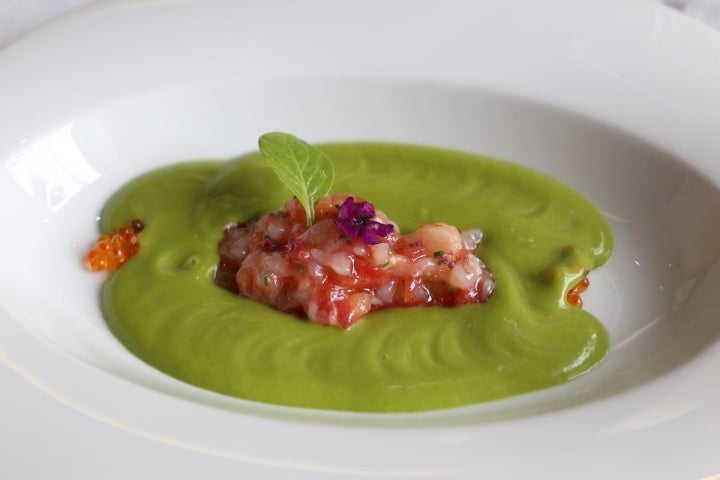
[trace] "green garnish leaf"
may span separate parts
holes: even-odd
[[[266,159],[277,176],[291,191],[304,207],[306,214],[308,226],[312,225],[314,218],[314,207],[318,200],[328,194],[334,181],[334,168],[332,162],[321,150],[290,134],[279,132],[271,132],[261,136],[259,140],[259,148],[262,155]]]

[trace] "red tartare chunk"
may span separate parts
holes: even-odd
[[[219,246],[220,260],[215,279],[218,285],[246,297],[260,301],[282,311],[303,316],[316,323],[348,329],[368,312],[387,308],[421,306],[453,306],[488,301],[494,290],[493,274],[474,253],[482,238],[481,230],[459,231],[456,227],[443,223],[426,224],[408,235],[401,235],[396,225],[364,200],[345,195],[331,195],[320,200],[315,209],[315,221],[307,228],[304,207],[293,197],[280,209],[246,222],[227,226]]]

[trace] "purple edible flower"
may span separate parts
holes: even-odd
[[[375,210],[370,202],[364,202],[354,203],[354,197],[350,196],[345,199],[338,211],[337,217],[334,221],[340,230],[350,238],[359,237],[367,244],[376,244],[381,243],[380,237],[385,237],[394,231],[394,226],[391,224],[384,224],[370,219],[375,216]]]

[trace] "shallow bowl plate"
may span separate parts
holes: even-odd
[[[0,52],[0,162],[0,320],[0,381],[51,396],[42,405],[54,410],[58,401],[104,425],[92,437],[75,439],[112,466],[111,451],[121,446],[131,459],[140,455],[127,439],[142,443],[148,471],[185,478],[201,468],[219,478],[243,472],[256,478],[431,476],[515,478],[546,472],[551,478],[606,478],[619,475],[696,478],[716,474],[720,412],[720,296],[720,166],[716,152],[720,151],[720,64],[720,34],[660,5],[610,1],[589,9],[566,2],[372,2],[342,3],[316,0],[309,2],[108,2],[84,9]],[[591,373],[567,385],[506,400],[430,413],[394,415],[369,415],[295,409],[250,403],[197,389],[163,375],[133,357],[112,337],[99,313],[98,294],[103,278],[83,271],[82,256],[96,235],[96,219],[105,199],[128,179],[151,168],[185,160],[228,158],[254,150],[259,135],[270,130],[290,131],[312,142],[367,140],[418,143],[493,156],[536,168],[585,193],[609,219],[617,241],[612,261],[593,275],[585,306],[608,327],[612,344],[607,360]],[[47,416],[62,426],[46,433],[66,453],[45,468],[67,473],[79,456],[60,439],[79,420],[62,408]],[[27,428],[28,405],[12,404],[2,414],[8,437]],[[670,449],[673,453],[630,467],[620,458],[628,449],[648,455]],[[160,460],[171,451],[181,459],[170,465]],[[15,444],[16,458],[27,458],[27,447]],[[72,478],[98,478],[91,468]],[[23,460],[11,460],[11,468],[21,471]],[[692,450],[681,440],[694,437]]]

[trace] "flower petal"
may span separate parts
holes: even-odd
[[[354,216],[357,218],[369,219],[375,216],[375,210],[373,206],[370,202],[361,202],[356,204],[355,205]]]
[[[394,229],[393,224],[384,224],[371,220],[366,224],[362,230],[362,238],[364,242],[371,245],[381,243],[380,237],[384,237],[391,233]]]
[[[354,215],[354,197],[348,196],[345,200],[340,207],[338,211],[337,216],[338,221],[344,223],[348,223],[353,221]]]
[[[351,223],[342,222],[335,218],[334,222],[337,227],[342,231],[342,233],[352,238],[353,237],[359,236],[361,231],[362,227],[361,225],[355,225]]]

